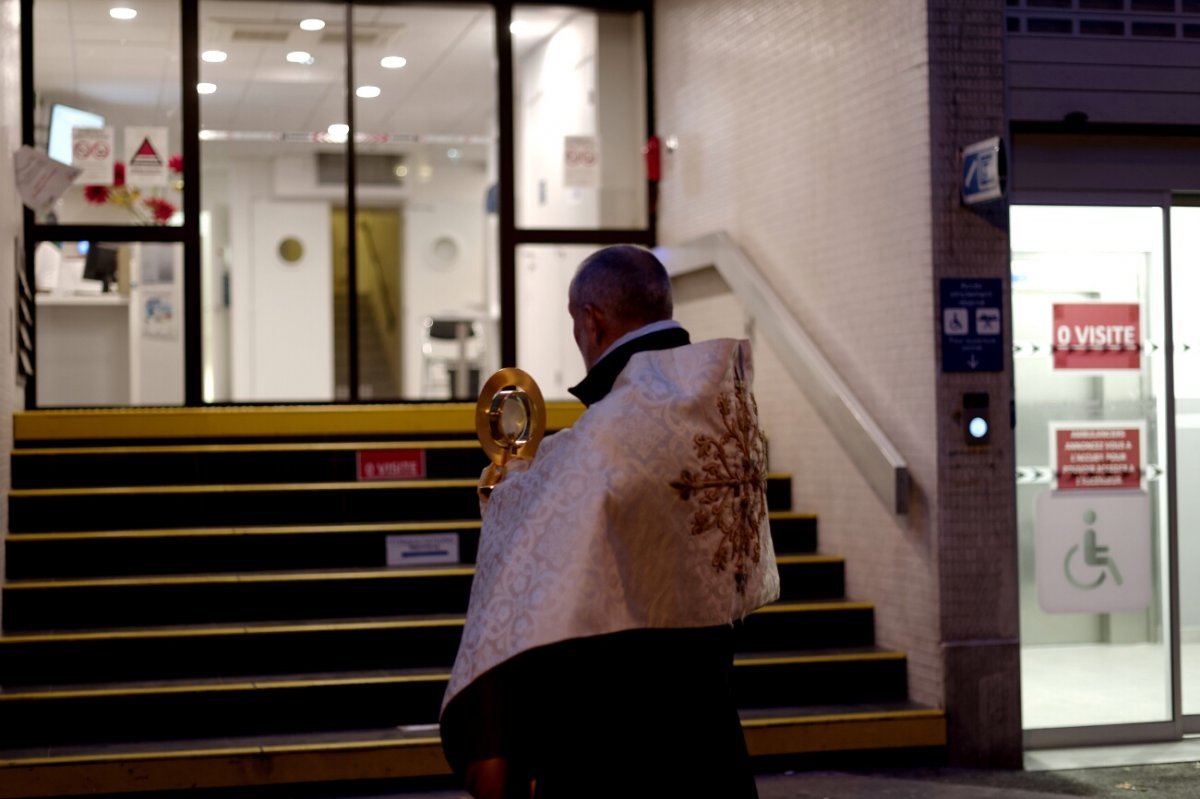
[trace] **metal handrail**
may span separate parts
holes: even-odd
[[[909,493],[909,470],[903,457],[862,405],[754,264],[727,233],[717,232],[680,244],[659,247],[654,250],[673,278],[709,267],[715,268],[744,307],[786,368],[830,430],[886,507],[895,514],[907,514]]]

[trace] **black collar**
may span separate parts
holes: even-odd
[[[657,331],[640,336],[625,343],[608,353],[590,369],[585,378],[577,385],[567,390],[584,404],[589,406],[603,399],[611,390],[617,378],[624,369],[631,357],[638,352],[670,349],[690,344],[690,336],[684,328],[675,327]]]

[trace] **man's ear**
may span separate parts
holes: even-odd
[[[594,305],[589,304],[584,306],[584,312],[587,323],[587,331],[590,335],[591,341],[593,345],[598,345],[603,341],[608,329],[608,321],[603,311]]]

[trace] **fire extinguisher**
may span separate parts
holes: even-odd
[[[659,182],[661,178],[661,150],[659,137],[655,135],[650,137],[642,149],[642,152],[645,158],[645,167],[647,180],[653,183]]]

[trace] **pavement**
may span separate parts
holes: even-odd
[[[1061,799],[1065,797],[1107,797],[1161,799],[1200,799],[1200,761],[1179,763],[1051,771],[968,770],[943,767],[802,771],[760,774],[757,779],[760,799]],[[470,799],[469,795],[444,783],[420,787],[398,786],[346,793],[331,785],[317,795],[322,799]],[[313,797],[313,793],[298,794],[282,789],[272,797]],[[664,797],[664,799],[717,799],[721,797]]]

